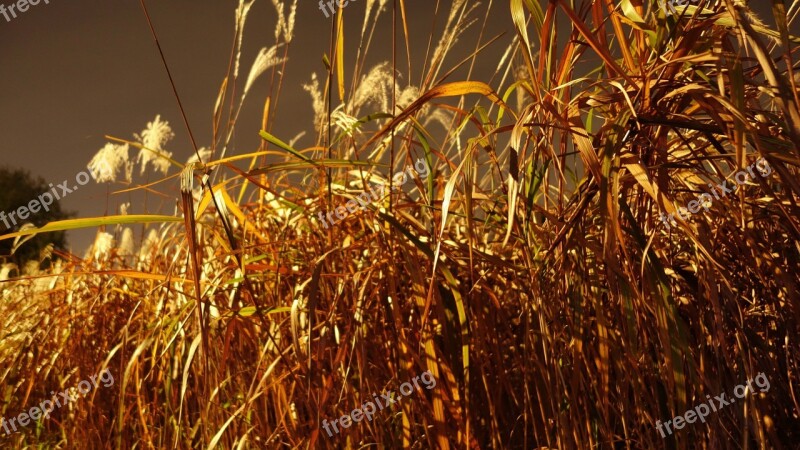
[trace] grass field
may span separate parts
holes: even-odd
[[[418,19],[411,0],[363,0],[335,10],[324,59],[328,69],[300,80],[283,76],[283,68],[305,49],[292,46],[297,1],[275,0],[275,43],[263,49],[251,67],[239,56],[246,26],[250,2],[240,1],[227,76],[214,94],[213,141],[185,163],[174,154],[173,127],[184,127],[183,118],[157,118],[131,141],[112,136],[88,169],[116,192],[156,192],[180,208],[61,221],[0,237],[12,239],[50,231],[97,228],[97,241],[85,256],[55,250],[49,266],[8,267],[0,276],[0,415],[8,420],[106,370],[114,378],[9,435],[0,427],[0,448],[240,449],[309,448],[640,449],[800,449],[800,107],[798,38],[790,32],[800,1],[767,0],[769,15],[758,15],[739,0],[708,0],[665,9],[656,0],[492,0],[482,3],[453,0],[437,3],[437,27],[428,49],[409,48],[409,27]],[[282,86],[303,83],[314,113],[303,141],[277,130]],[[262,129],[236,129],[242,102],[260,77],[273,86],[263,103]],[[680,428],[673,419],[724,393],[734,402]],[[365,418],[340,419],[390,391],[399,399]],[[234,133],[261,134],[260,148],[243,150],[229,145]],[[513,22],[516,33],[495,35],[483,32],[498,13]],[[379,17],[394,27],[394,43],[371,41]],[[357,52],[345,53],[344,29],[361,34]],[[477,63],[497,68],[484,80],[471,75]],[[150,184],[129,181],[138,168],[151,174]],[[338,433],[328,434],[322,426],[338,418]],[[672,420],[672,433],[661,433],[656,425]],[[431,389],[420,381],[425,372],[436,382]],[[750,383],[761,373],[770,389]]]

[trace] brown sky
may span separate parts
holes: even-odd
[[[105,142],[104,133],[129,139],[158,114],[171,123],[177,136],[168,148],[182,162],[192,153],[179,112],[138,1],[132,0],[50,0],[49,6],[42,2],[8,22],[0,15],[0,88],[0,164],[26,168],[50,182],[72,181]],[[230,57],[236,1],[194,0],[149,1],[148,6],[199,145],[210,145],[212,109]],[[329,45],[330,22],[311,0],[300,1],[295,36],[291,46],[284,88],[279,105],[275,133],[287,140],[303,129],[311,129],[313,113],[310,99],[300,86],[309,81],[312,70],[322,76],[322,57]],[[269,0],[256,0],[245,32],[242,72],[246,74],[259,48],[274,44],[275,11]],[[269,77],[264,75],[250,93],[242,113],[232,153],[252,151],[259,141],[257,134],[263,105],[269,86]],[[61,204],[83,217],[88,217],[113,212],[126,196],[107,196],[107,186],[92,183],[68,196]],[[426,0],[409,1],[417,28],[411,48],[425,50],[432,18],[433,3]],[[379,27],[372,52],[377,56],[390,46],[388,26]],[[348,4],[346,19],[362,24],[365,1],[357,0]],[[70,232],[74,251],[81,256],[93,232]],[[169,200],[161,212],[172,213],[173,200]],[[135,203],[132,212],[143,212]],[[509,24],[504,14],[502,27]]]

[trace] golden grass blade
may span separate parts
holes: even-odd
[[[336,63],[337,81],[339,99],[342,103],[345,98],[345,87],[344,64],[344,8],[339,8],[337,16],[336,33],[335,59]]]
[[[271,134],[265,130],[261,130],[259,134],[263,139],[290,153],[295,156],[304,161],[309,162],[313,162],[312,160]]]
[[[615,75],[620,76],[625,79],[630,86],[636,87],[637,83],[633,80],[627,72],[616,63],[615,59],[609,54],[608,49],[601,47],[591,31],[581,19],[577,15],[573,9],[569,6],[565,0],[558,0],[558,3],[565,12],[575,27],[593,49],[613,71]]]
[[[367,148],[391,130],[395,128],[404,121],[433,99],[443,97],[451,97],[472,94],[478,94],[483,96],[490,100],[497,105],[503,108],[508,108],[491,88],[486,83],[471,81],[462,81],[443,84],[429,90],[405,109],[394,119],[385,126],[377,133],[372,136],[361,148]],[[513,111],[509,110],[513,115]]]
[[[335,159],[318,159],[318,160],[303,162],[296,161],[271,164],[251,170],[247,175],[252,176],[264,174],[277,171],[282,171],[325,167],[330,168],[344,168],[367,167],[385,167],[387,166],[366,161]]]
[[[182,218],[173,216],[153,215],[119,215],[115,216],[110,216],[91,218],[71,219],[53,222],[51,222],[41,227],[23,230],[16,232],[0,236],[0,240],[11,239],[21,236],[25,236],[58,231],[63,231],[114,225],[157,223],[182,222]]]
[[[533,62],[533,58],[530,52],[531,45],[527,29],[526,21],[523,7],[522,0],[511,0],[510,5],[512,19],[514,23],[523,45],[521,47],[523,57],[528,69],[528,73],[532,75],[535,73]]]

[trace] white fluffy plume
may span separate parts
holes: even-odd
[[[123,179],[128,182],[131,182],[132,168],[133,164],[129,160],[129,144],[118,145],[113,143],[107,143],[92,159],[87,166],[93,178],[99,183],[117,181],[117,179]]]
[[[269,68],[284,62],[286,58],[281,58],[277,57],[277,51],[280,45],[276,45],[269,48],[262,48],[256,58],[252,66],[242,95],[242,100],[244,98],[255,81],[261,75]]]
[[[157,115],[154,121],[148,123],[146,128],[141,133],[141,135],[134,135],[141,143],[146,148],[140,149],[137,160],[141,163],[141,173],[144,174],[148,163],[152,163],[155,169],[166,175],[170,164],[169,158],[172,158],[172,153],[164,150],[164,146],[175,136],[168,122],[160,120],[160,115]]]

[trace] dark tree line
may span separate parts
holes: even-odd
[[[10,218],[11,213],[35,200],[42,194],[51,190],[49,185],[42,177],[36,177],[26,170],[0,167],[0,236],[18,230],[27,222],[39,227],[51,221],[61,220],[73,217],[74,213],[63,210],[58,200],[48,206],[49,211],[41,210],[21,221],[18,217]],[[40,260],[41,251],[51,242],[56,249],[64,249],[66,244],[66,237],[64,232],[57,232],[38,235],[24,243],[12,255],[13,239],[9,239],[0,241],[0,262],[15,263],[21,268],[28,260]]]

